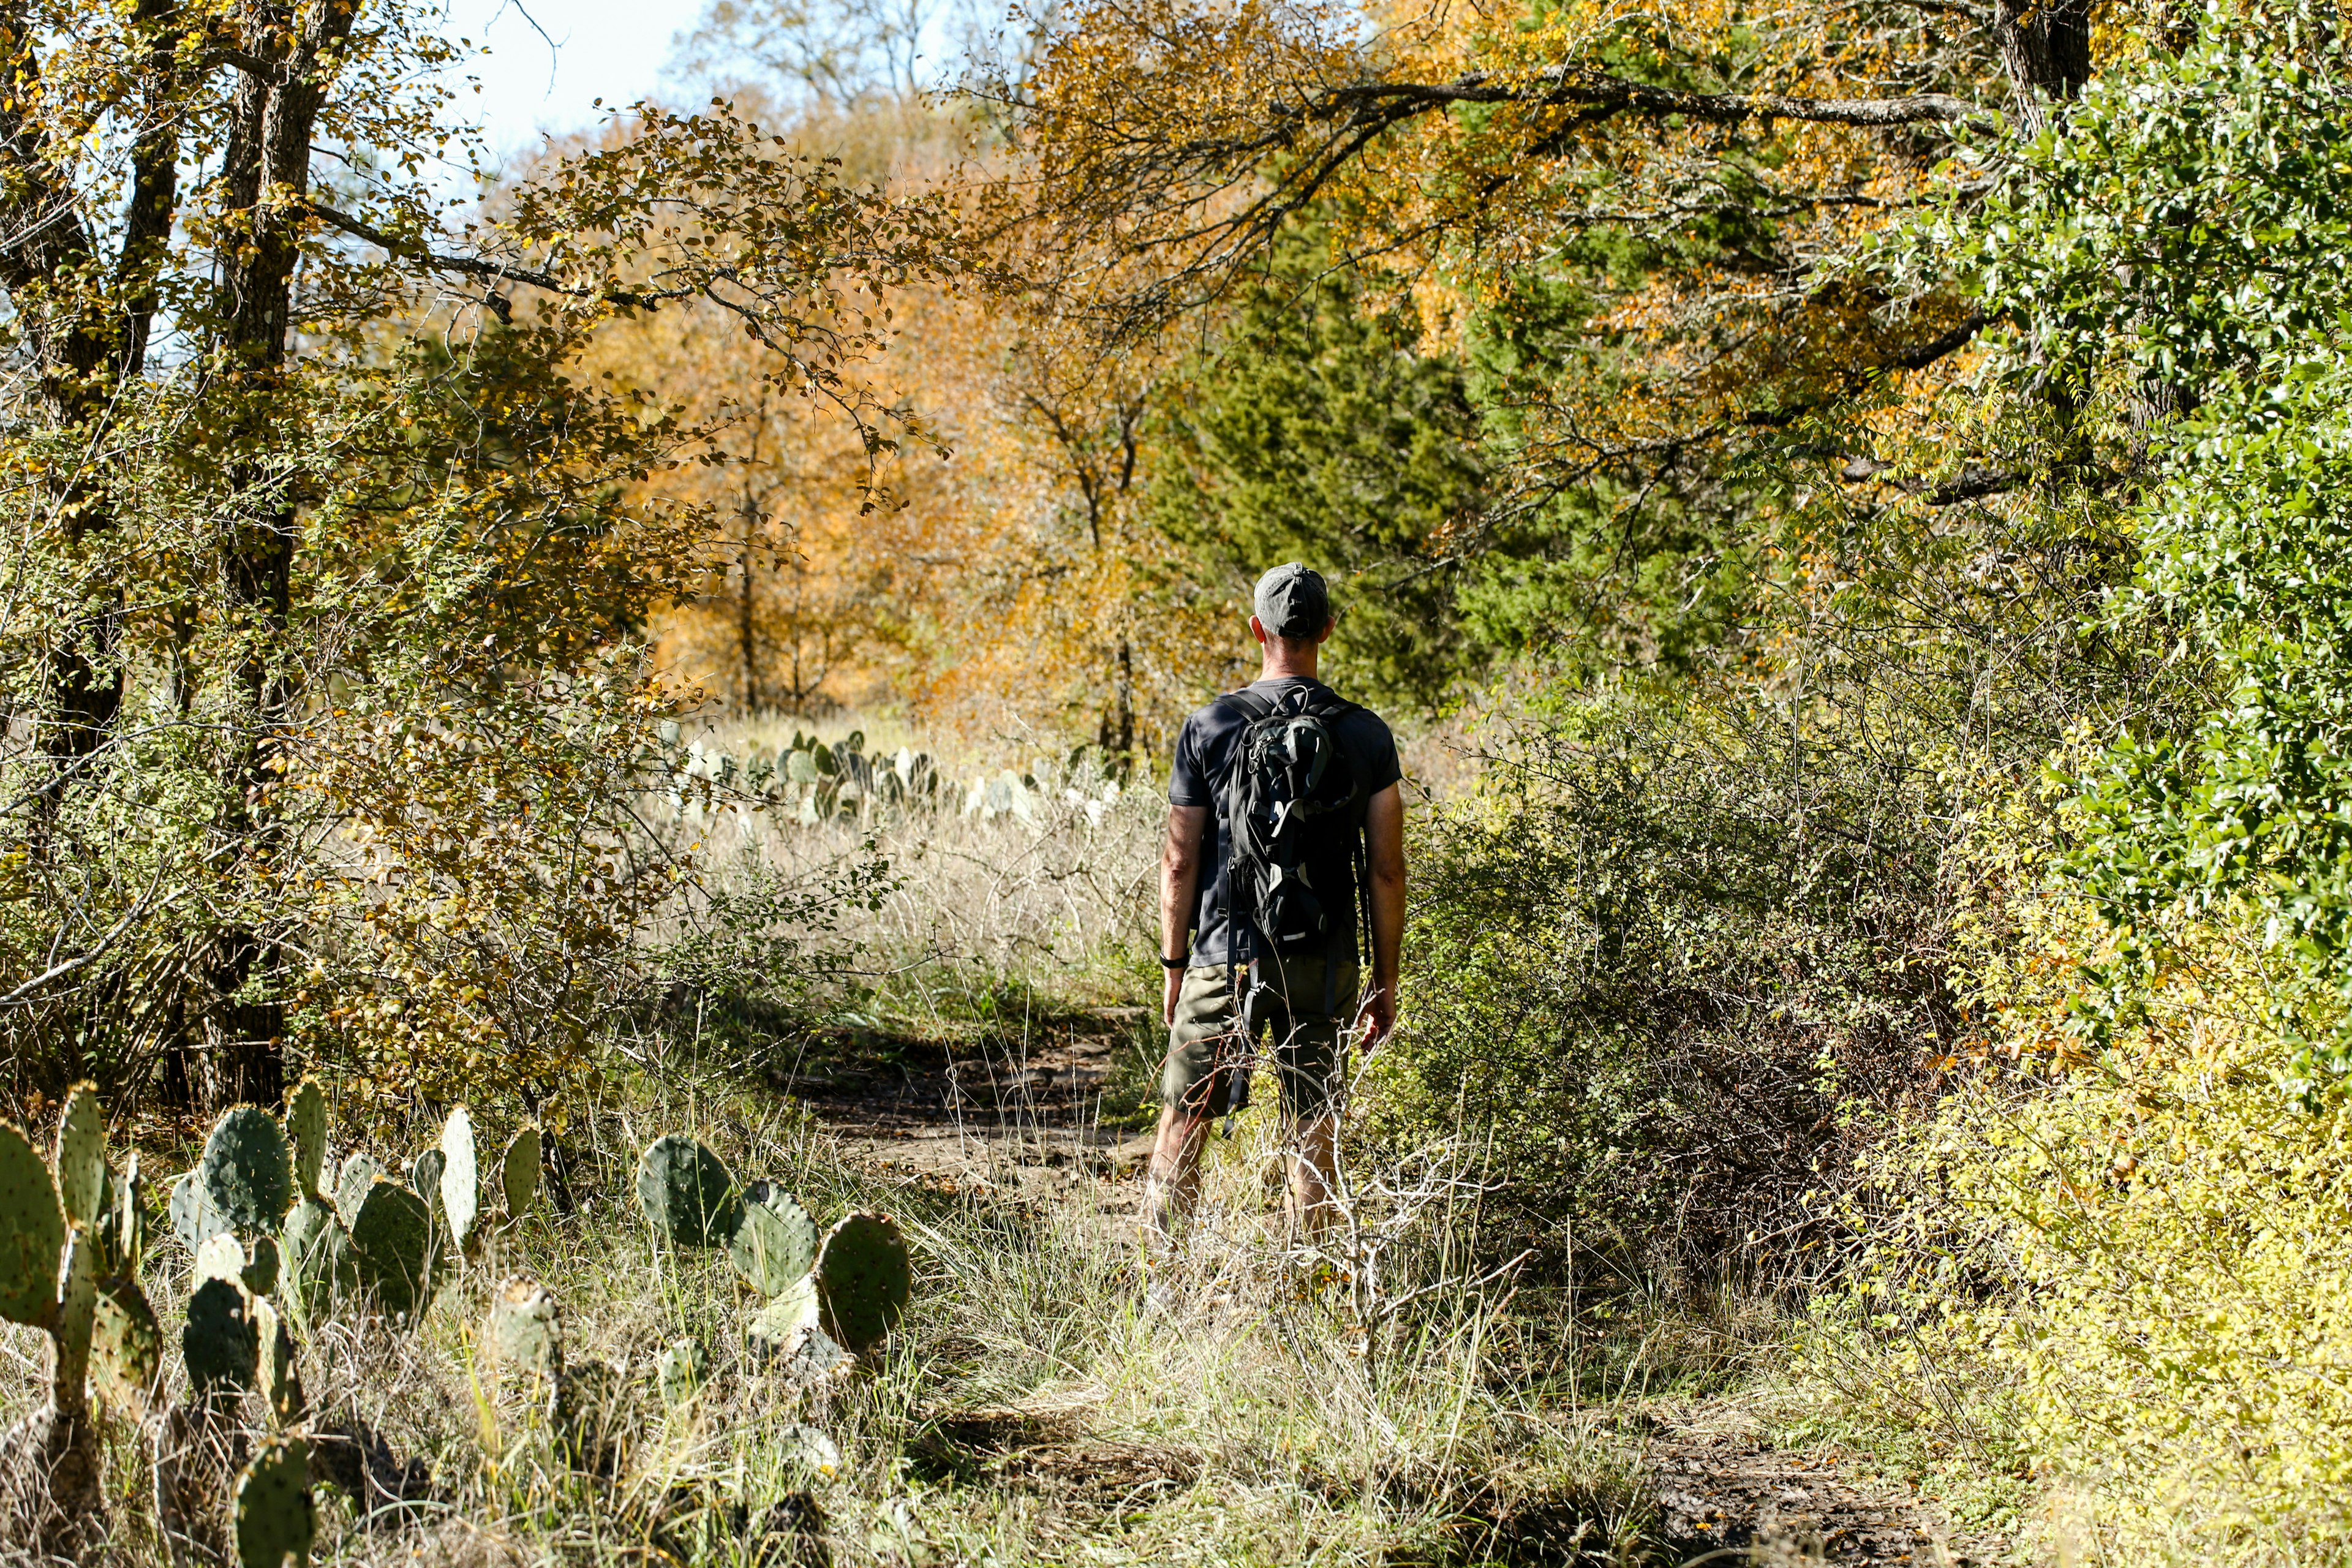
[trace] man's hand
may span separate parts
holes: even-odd
[[[1384,1042],[1393,1030],[1396,1013],[1397,986],[1392,979],[1385,984],[1376,983],[1366,996],[1359,1014],[1362,1047],[1368,1053]]]
[[[1163,1024],[1172,1027],[1183,980],[1186,973],[1184,969],[1168,968],[1164,970]]]

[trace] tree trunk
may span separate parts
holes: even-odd
[[[265,0],[249,0],[239,20],[246,56],[222,165],[228,192],[222,299],[231,420],[255,426],[275,415],[287,353],[292,292],[307,210],[312,128],[326,94],[320,57],[352,30],[356,0],[314,0],[298,9]],[[243,636],[230,677],[247,718],[231,777],[243,786],[227,802],[226,829],[240,844],[247,886],[268,891],[284,847],[283,827],[273,797],[281,728],[293,712],[299,693],[279,658],[289,620],[297,509],[284,476],[240,466],[230,472],[236,508],[224,574],[230,605]],[[212,980],[216,1000],[206,1026],[212,1098],[274,1102],[284,1089],[284,1009],[272,992],[279,954],[266,931],[231,928],[216,942]]]
[[[0,245],[0,276],[32,348],[40,403],[58,427],[96,438],[109,414],[111,383],[138,370],[153,307],[151,289],[117,320],[110,300],[67,305],[42,296],[49,287],[93,267],[97,248],[77,197],[55,172],[69,165],[49,144],[49,130],[30,110],[42,77],[37,27],[19,4],[0,7],[0,153],[8,166],[0,214],[8,239]],[[36,725],[35,746],[48,768],[33,836],[37,851],[71,781],[85,771],[115,723],[125,679],[116,651],[121,611],[120,588],[100,584],[90,613],[72,620],[49,654],[48,701]],[[131,23],[158,29],[142,95],[147,121],[134,146],[132,192],[117,274],[169,233],[176,194],[177,139],[167,105],[173,74],[174,40],[160,27],[173,9],[163,0],[142,0]],[[54,486],[47,498],[68,551],[77,555],[89,535],[110,531],[113,520],[108,496],[75,479]]]
[[[759,509],[747,490],[741,504],[742,543],[740,552],[741,584],[738,607],[738,624],[740,667],[739,700],[743,717],[750,718],[762,711],[756,639],[755,573],[755,547]]]
[[[2011,83],[2017,116],[2030,136],[2046,127],[2050,107],[2078,96],[2090,78],[2090,0],[1996,0],[1993,23],[1996,45]]]

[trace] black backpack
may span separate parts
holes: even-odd
[[[1337,739],[1335,721],[1357,708],[1318,687],[1301,686],[1275,698],[1246,689],[1227,698],[1247,714],[1227,783],[1227,822],[1231,852],[1227,881],[1231,901],[1229,930],[1249,931],[1255,956],[1279,957],[1330,952],[1342,932],[1345,914],[1326,900],[1347,890],[1314,887],[1308,863],[1350,865],[1359,891],[1362,886],[1361,847],[1356,823],[1366,795],[1359,771]]]

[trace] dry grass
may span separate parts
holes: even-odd
[[[1457,1215],[1427,1212],[1398,1279],[1440,1287],[1370,1328],[1352,1316],[1345,1283],[1306,1268],[1266,1217],[1262,1147],[1228,1143],[1212,1171],[1202,1226],[1170,1275],[1177,1304],[1148,1311],[1126,1224],[1089,1181],[890,1178],[861,1166],[804,1120],[749,1104],[705,1110],[699,1126],[739,1170],[782,1178],[822,1219],[862,1205],[889,1208],[915,1238],[920,1280],[916,1305],[870,1371],[833,1388],[797,1389],[758,1363],[741,1338],[749,1307],[721,1257],[660,1252],[618,1185],[596,1193],[573,1215],[540,1216],[446,1291],[414,1332],[356,1318],[324,1326],[302,1352],[314,1425],[363,1428],[430,1480],[406,1511],[367,1524],[341,1494],[327,1489],[320,1556],[330,1562],[630,1562],[1038,1563],[1476,1562],[1541,1540],[1545,1561],[1621,1561],[1639,1537],[1627,1447],[1603,1407],[1567,1420],[1517,1384],[1500,1359],[1514,1342],[1500,1292],[1444,1285]],[[474,1364],[475,1328],[487,1291],[509,1270],[547,1280],[563,1301],[569,1364],[606,1363],[612,1401],[603,1429],[617,1454],[605,1478],[570,1465],[543,1419],[488,1392]],[[142,1525],[137,1455],[124,1430],[111,1455],[120,1561],[160,1561]],[[662,1348],[688,1336],[705,1344],[715,1375],[693,1402],[665,1409],[651,1373]],[[37,1342],[18,1330],[7,1338],[5,1404],[19,1410],[33,1399]],[[840,1449],[837,1468],[812,1468],[795,1429],[815,1426]],[[167,1247],[158,1294],[173,1295],[187,1260]]]
[[[1187,1248],[1160,1272],[1173,1303],[1149,1309],[1130,1222],[1135,1193],[1073,1173],[982,1163],[964,1175],[896,1173],[822,1131],[802,1111],[740,1081],[656,1072],[634,1079],[571,1138],[574,1209],[540,1214],[466,1271],[414,1331],[350,1315],[314,1331],[301,1350],[313,1426],[369,1436],[380,1482],[417,1495],[372,1521],[338,1489],[323,1488],[320,1558],[338,1563],[1006,1563],[1632,1562],[1644,1553],[1633,1413],[1651,1382],[1649,1333],[1578,1336],[1567,1297],[1513,1297],[1511,1276],[1483,1271],[1475,1152],[1448,1148],[1356,1168],[1354,1224],[1319,1257],[1292,1245],[1271,1204],[1269,1121],[1257,1111],[1213,1148],[1203,1207]],[[866,825],[808,826],[735,814],[699,825],[724,859],[814,879],[876,847],[899,879],[878,908],[854,912],[868,988],[844,1005],[891,1009],[905,1026],[948,1033],[986,1014],[1014,1052],[1034,1037],[1036,1009],[1134,999],[1149,984],[1150,893],[1162,807],[1156,789],[1134,788],[1092,815],[1051,776],[1034,821],[926,812]],[[657,1250],[629,1190],[634,1150],[678,1127],[706,1137],[740,1176],[781,1180],[824,1222],[856,1206],[889,1210],[915,1242],[917,1302],[868,1371],[832,1387],[795,1388],[746,1346],[747,1300],[722,1257]],[[473,1351],[487,1294],[512,1272],[546,1281],[562,1302],[571,1366],[604,1365],[603,1473],[583,1469],[547,1421],[479,1375]],[[110,1473],[119,1562],[159,1565],[131,1427],[114,1423]],[[692,1337],[709,1353],[713,1378],[690,1403],[665,1407],[652,1372],[663,1348]],[[0,1330],[0,1415],[37,1402],[42,1342]],[[169,1325],[191,1260],[167,1237],[151,1270]],[[427,1141],[424,1128],[370,1130],[384,1157]],[[803,1426],[824,1432],[840,1463],[813,1466]],[[184,1383],[167,1327],[168,1393]]]

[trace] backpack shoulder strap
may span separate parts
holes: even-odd
[[[1242,710],[1245,721],[1253,722],[1269,716],[1276,710],[1276,701],[1260,693],[1244,688],[1224,695],[1219,701],[1234,704]]]
[[[1303,711],[1327,721],[1340,718],[1358,711],[1364,711],[1360,705],[1342,698],[1328,689],[1319,687],[1308,692]]]

